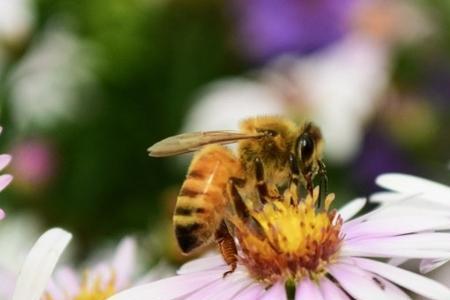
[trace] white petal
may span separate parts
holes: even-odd
[[[440,258],[438,259],[425,259],[420,262],[420,272],[424,274],[428,273],[440,267],[450,261],[448,260],[450,259],[444,259]]]
[[[445,300],[450,299],[450,289],[439,283],[433,280],[409,271],[398,268],[381,262],[368,259],[358,258],[351,259],[360,267],[377,274],[396,284],[414,292],[434,300]]]
[[[323,296],[324,300],[350,300],[350,298],[337,286],[330,280],[328,278],[324,277],[325,278],[322,278],[319,284],[321,292]]]
[[[367,199],[365,198],[359,198],[352,201],[351,201],[339,209],[338,211],[340,215],[344,221],[348,220],[356,215],[363,208],[367,201]]]
[[[281,282],[277,282],[267,291],[265,292],[259,300],[287,300],[287,296],[284,284]]]
[[[211,299],[220,300],[225,300],[232,299],[240,291],[244,289],[248,286],[254,281],[249,278],[248,274],[243,272],[236,271],[233,273],[228,275],[224,278],[217,281],[210,285],[199,290],[193,294],[186,298],[186,300],[207,300]]]
[[[249,286],[237,294],[233,299],[238,300],[259,300],[261,296],[265,291],[265,290],[261,284],[257,283],[254,283]]]
[[[356,299],[361,300],[398,300],[385,293],[383,289],[378,285],[370,274],[362,270],[348,265],[341,264],[337,264],[330,267],[329,270],[331,274],[339,283],[342,287],[347,292]]]
[[[23,265],[18,277],[13,299],[14,300],[38,300],[41,296],[49,280],[55,266],[59,258],[71,239],[72,235],[64,230],[57,228],[49,230],[42,235],[35,244],[29,253]]]
[[[186,274],[196,272],[209,270],[226,266],[226,264],[223,259],[224,258],[220,255],[213,255],[215,256],[210,256],[197,259],[191,261],[186,263],[182,266],[180,268],[177,272],[177,274]]]
[[[126,238],[121,241],[119,245],[113,260],[113,269],[114,267],[117,282],[116,283],[119,290],[126,286],[130,283],[133,272],[136,265],[136,241],[132,238]]]
[[[107,299],[109,300],[140,300],[144,299],[161,300],[171,300],[188,295],[222,278],[223,273],[227,270],[225,266],[222,270],[214,271],[208,271],[196,273],[175,276],[164,279],[125,290]]]
[[[0,210],[0,220],[4,219],[6,215],[4,211],[1,209]]]
[[[0,192],[4,189],[9,185],[13,178],[13,176],[9,175],[10,174],[0,175]]]
[[[1,154],[0,157],[0,171],[2,170],[10,163],[11,159],[11,155],[5,154]]]
[[[295,300],[301,300],[305,299],[312,300],[324,300],[324,299],[321,292],[319,288],[316,284],[311,282],[308,278],[306,278],[297,285],[295,295]]]
[[[439,201],[440,198],[444,197],[443,202],[441,203],[446,203],[450,205],[450,202],[448,198],[450,195],[450,189],[448,186],[422,178],[410,175],[402,174],[390,173],[392,174],[385,174],[380,176],[376,179],[376,183],[382,187],[395,191],[408,194],[415,193],[424,195],[429,199],[436,198],[433,200]]]

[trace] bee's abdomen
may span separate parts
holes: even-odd
[[[175,232],[179,246],[184,253],[188,253],[211,240],[223,215],[224,208],[227,202],[225,190],[229,177],[232,176],[237,162],[232,155],[226,148],[216,145],[211,145],[204,148],[194,157],[185,180],[182,186],[178,197],[173,219],[175,228]]]

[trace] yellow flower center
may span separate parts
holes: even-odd
[[[105,284],[103,283],[101,278],[97,277],[92,284],[88,284],[87,275],[81,285],[80,292],[72,300],[106,300],[116,292],[116,281],[115,276],[112,276],[110,280]]]
[[[86,273],[81,284],[78,294],[73,297],[66,296],[63,300],[105,300],[117,292],[116,287],[116,279],[114,275],[105,283],[101,277],[96,277],[93,281],[89,279],[88,273]],[[55,300],[48,293],[44,296],[43,300]]]
[[[334,194],[327,195],[324,208],[317,209],[318,189],[315,189],[313,194],[297,204],[291,204],[290,197],[286,195],[281,199],[268,202],[260,209],[250,209],[251,222],[245,221],[235,216],[231,216],[230,221],[235,225],[235,234],[242,250],[241,261],[253,276],[260,280],[272,283],[282,279],[286,281],[297,281],[306,276],[315,281],[326,273],[326,265],[335,258],[340,247],[342,239],[340,232],[342,220],[337,214],[335,210],[329,211],[330,205],[334,198]]]

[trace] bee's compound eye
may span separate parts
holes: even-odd
[[[310,135],[308,134],[304,134],[299,138],[298,147],[299,155],[301,159],[301,160],[306,161],[310,159],[313,154],[314,150],[314,142]]]

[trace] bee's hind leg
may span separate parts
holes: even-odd
[[[215,239],[217,243],[222,256],[225,262],[230,266],[230,270],[224,273],[223,276],[224,277],[234,272],[237,266],[237,250],[235,242],[229,231],[225,221],[222,221],[221,224],[215,234]]]

